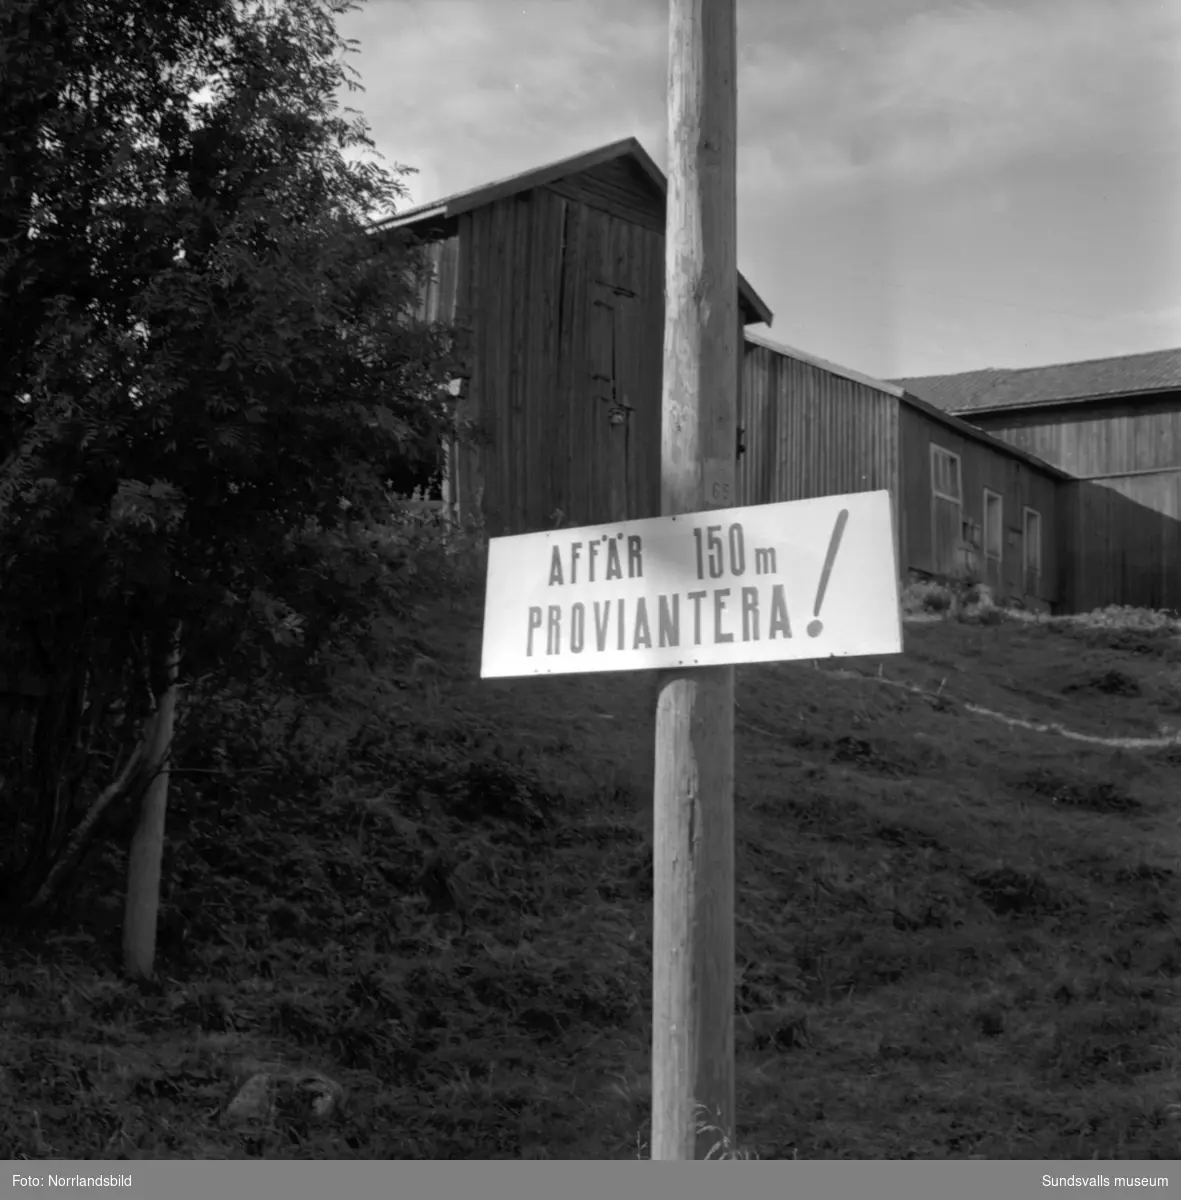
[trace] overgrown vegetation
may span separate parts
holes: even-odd
[[[266,679],[252,693],[208,685],[188,704],[166,860],[159,981],[136,987],[119,974],[115,893],[127,854],[119,838],[105,842],[58,925],[18,936],[4,948],[0,1153],[11,1156],[624,1157],[647,1154],[652,879],[650,784],[654,686],[646,674],[479,682],[480,538],[441,539],[419,520],[390,536],[420,568],[404,613],[383,625],[379,668],[336,656],[318,696]],[[1177,623],[1143,614],[1038,622],[1009,614],[993,625],[954,619],[908,623],[902,658],[741,668],[738,687],[739,1147],[721,1147],[728,1157],[1176,1157],[1181,1091],[1176,985],[1181,968],[1172,826],[1181,755],[1160,725],[1181,681]],[[245,1082],[278,1064],[331,1081],[344,1098],[324,1119],[289,1098],[250,1118],[229,1107]],[[1021,729],[965,709],[965,702],[1027,719],[1157,738],[1160,748],[1134,752]],[[1106,688],[1112,675],[1136,681],[1134,690]]]
[[[314,688],[327,656],[366,653],[391,602],[405,597],[416,561],[372,532],[391,478],[404,478],[455,425],[448,389],[453,331],[414,320],[424,264],[416,249],[393,234],[374,235],[371,220],[405,194],[399,175],[349,154],[371,146],[364,125],[340,110],[336,93],[353,84],[334,22],[348,0],[164,0],[14,0],[0,21],[0,251],[0,723],[0,907],[10,915],[52,910],[111,808],[134,811],[123,925],[126,970],[151,977],[174,721],[185,721],[183,696],[234,683],[249,694],[279,670]]]

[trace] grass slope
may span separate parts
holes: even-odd
[[[653,678],[643,675],[478,682],[478,605],[447,605],[400,642],[403,665],[383,680],[342,679],[340,696],[289,733],[288,753],[325,763],[314,787],[235,781],[177,776],[158,987],[132,988],[116,972],[122,852],[109,851],[84,882],[70,927],[9,938],[0,952],[0,1157],[616,1158],[643,1155],[649,1100]],[[738,1076],[741,1145],[762,1157],[1178,1157],[1181,1052],[1176,805],[1181,749],[1127,750],[1012,726],[963,704],[1102,737],[1153,737],[1181,712],[1181,642],[1172,634],[1005,621],[991,626],[950,620],[908,624],[904,657],[739,669],[737,686]],[[259,1063],[316,1067],[345,1087],[346,1105],[327,1123],[285,1109],[260,1124],[232,1124],[224,1106]],[[430,912],[415,883],[432,846],[451,855],[468,916]]]

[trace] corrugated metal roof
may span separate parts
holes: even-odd
[[[667,192],[667,178],[636,138],[629,137],[581,154],[567,158],[425,204],[418,205],[374,223],[376,229],[407,227],[453,217],[497,200],[539,187],[620,158],[630,158],[651,181],[662,198]],[[762,323],[771,326],[774,314],[739,271],[739,291],[750,312]]]
[[[992,368],[956,374],[901,378],[892,381],[948,412],[968,412],[1037,406],[1181,389],[1181,348],[1132,355],[1112,357],[1033,368],[1004,370]]]

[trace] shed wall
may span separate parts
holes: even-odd
[[[1084,611],[1112,604],[1181,609],[1181,406],[1181,393],[1173,392],[1158,396],[1097,401],[1018,412],[970,414],[973,423],[1003,440],[1027,450],[1081,478],[1063,486],[1061,523],[1063,607],[1070,611]]]
[[[625,159],[616,159],[553,182],[549,186],[550,190],[567,198],[585,203],[662,235],[664,228],[664,201],[653,196],[652,183],[635,163]]]
[[[662,234],[546,187],[485,205],[457,218],[456,230],[430,247],[438,278],[425,290],[422,316],[456,320],[464,330],[463,351],[468,368],[460,412],[479,427],[475,443],[450,449],[449,492],[463,513],[481,513],[493,535],[654,515],[659,511],[660,416],[664,270]]]
[[[1127,474],[1139,471],[1181,467],[1181,393],[1171,393],[1158,397],[1135,400],[1125,398],[1034,409],[1022,412],[964,414],[972,423],[1005,441],[1022,448],[1069,473],[1082,478]]]
[[[738,504],[760,504],[859,492],[889,489],[893,498],[896,538],[902,530],[897,509],[898,461],[898,399],[764,346],[745,343],[739,401],[739,425],[746,446],[737,467]],[[897,547],[900,563],[904,553]]]
[[[1181,610],[1181,487],[1174,486],[1168,495],[1152,477],[1136,477],[1130,480],[1111,482],[1076,481],[1065,484],[1062,489],[1064,544],[1064,580],[1068,611],[1086,611],[1114,604]]]
[[[911,405],[903,404],[900,411],[903,538],[908,569],[924,573],[937,573],[930,449],[933,443],[957,455],[961,464],[962,524],[957,554],[964,568],[984,577],[986,565],[983,558],[984,492],[986,488],[1002,497],[1003,542],[1000,580],[1005,594],[1037,605],[1059,605],[1062,600],[1059,561],[1061,538],[1058,513],[1058,478],[939,422]],[[1024,593],[1024,510],[1027,506],[1041,514],[1042,568],[1034,595]]]

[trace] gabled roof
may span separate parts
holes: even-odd
[[[1074,477],[1051,464],[965,421],[903,386],[901,381],[884,381],[830,362],[810,353],[777,342],[748,330],[743,334],[747,343],[767,349],[896,398],[903,404],[921,412],[931,419],[972,441],[989,446],[1011,458],[1015,458],[1055,478],[1066,480]]]
[[[1027,408],[1126,396],[1131,397],[1181,389],[1181,348],[1016,370],[988,369],[949,375],[901,378],[893,381],[946,411],[965,413]]]
[[[498,181],[489,183],[430,203],[418,205],[375,223],[375,229],[410,228],[452,218],[498,200],[540,187],[619,159],[630,159],[651,182],[661,197],[667,196],[667,178],[636,138],[629,137],[576,156],[569,157]],[[748,312],[757,320],[770,326],[774,314],[739,272],[738,278],[740,297]]]

